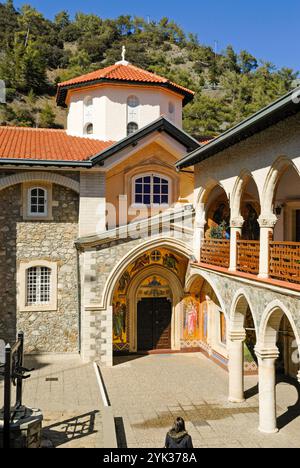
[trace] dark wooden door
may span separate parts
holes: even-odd
[[[138,351],[147,351],[159,349],[171,349],[171,322],[172,310],[171,303],[165,298],[153,298],[149,299],[144,298],[138,303],[137,320],[138,346]]]

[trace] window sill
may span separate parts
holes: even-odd
[[[53,304],[48,304],[50,305],[40,305],[24,306],[19,307],[19,312],[23,313],[24,312],[57,312],[57,305]]]
[[[37,222],[48,221],[52,221],[54,220],[53,216],[35,216],[25,215],[27,216],[23,216],[23,221],[33,221]]]

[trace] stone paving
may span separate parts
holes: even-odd
[[[43,356],[26,358],[25,366],[32,367],[37,369],[31,373],[31,378],[24,382],[24,391],[23,402],[29,407],[41,409],[44,415],[43,428],[43,445],[47,447],[68,448],[96,448],[103,447],[103,434],[101,410],[103,406],[100,395],[93,364],[83,364],[79,357],[63,355],[64,356]],[[3,394],[0,381],[1,407]]]
[[[277,384],[279,426],[283,427],[279,433],[274,435],[265,435],[258,432],[258,414],[257,377],[246,377],[246,386],[248,397],[246,404],[233,405],[227,402],[228,374],[201,354],[176,354],[174,355],[154,355],[132,359],[126,362],[126,358],[119,358],[116,367],[101,369],[115,417],[122,421],[126,437],[122,444],[131,448],[143,447],[148,448],[163,448],[166,433],[175,417],[180,416],[184,417],[187,423],[187,429],[193,438],[194,446],[199,448],[214,447],[236,448],[287,447],[294,448],[300,446],[300,418],[296,417],[300,412],[299,405],[287,412],[288,406],[293,407],[298,399],[298,389],[285,383]],[[293,419],[289,424],[285,425],[289,419]]]

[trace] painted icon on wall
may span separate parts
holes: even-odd
[[[199,303],[194,297],[188,297],[184,299],[184,312],[183,335],[184,340],[198,340],[200,337],[199,307]]]
[[[126,304],[118,301],[114,304],[113,309],[113,332],[114,336],[113,339],[114,343],[126,343]]]

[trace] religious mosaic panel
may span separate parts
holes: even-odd
[[[142,255],[130,265],[120,278],[114,295],[113,306],[113,335],[114,351],[119,352],[129,352],[129,318],[128,293],[130,285],[135,276],[143,270],[150,266],[156,265],[161,266],[175,273],[183,283],[187,266],[187,260],[180,257],[168,250],[163,248],[150,250]],[[172,300],[172,295],[170,286],[166,280],[160,276],[152,274],[139,286],[137,301],[143,298],[158,297],[165,297]]]

